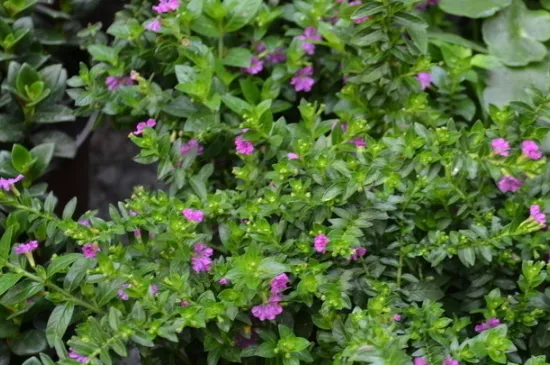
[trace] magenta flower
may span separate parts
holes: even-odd
[[[250,155],[254,152],[255,148],[252,142],[245,140],[243,136],[237,136],[234,141],[236,148],[237,153],[246,155]]]
[[[494,153],[500,156],[506,157],[509,156],[509,152],[510,146],[508,142],[505,139],[501,138],[496,138],[491,141],[491,145],[493,152]]]
[[[267,50],[267,48],[264,42],[259,42],[255,47],[256,53],[260,54],[261,53]]]
[[[135,134],[133,135],[141,135],[143,132],[145,128],[152,128],[156,126],[157,122],[156,120],[151,118],[144,122],[141,122],[137,124],[136,129],[133,133]]]
[[[200,145],[198,141],[194,139],[190,139],[187,143],[182,144],[182,145],[180,149],[180,153],[185,156],[185,155],[189,154],[192,150],[197,150],[196,154],[200,156],[201,155],[202,155],[204,151],[204,146]]]
[[[180,306],[185,307],[187,307],[191,304],[187,301],[181,301],[180,304]]]
[[[255,75],[256,74],[260,73],[263,69],[263,61],[261,61],[258,57],[254,56],[253,56],[251,60],[251,64],[250,67],[246,68],[243,69],[244,72]]]
[[[205,214],[200,210],[189,209],[185,209],[181,212],[187,220],[195,222],[201,222],[205,219]]]
[[[24,179],[24,175],[20,174],[17,177],[13,178],[0,178],[0,189],[2,189],[6,191],[10,191],[14,184]]]
[[[134,231],[134,237],[139,238],[137,237],[141,237],[141,231],[140,229],[136,229],[138,230]]]
[[[114,91],[120,89],[120,87],[125,86],[133,85],[134,81],[129,77],[110,76],[106,78],[105,83],[110,91]]]
[[[355,261],[367,254],[367,249],[362,247],[358,247],[360,248],[355,248],[354,247],[353,252],[349,259],[351,261]]]
[[[91,224],[89,220],[81,220],[77,222],[79,223],[78,224],[88,227],[91,225]]]
[[[72,348],[69,349],[69,355],[68,353],[69,358],[74,360],[80,363],[84,363],[88,362],[88,357],[81,355],[78,353]]]
[[[420,84],[422,90],[424,90],[429,87],[432,83],[432,75],[431,73],[427,73],[423,72],[417,74],[417,79]]]
[[[538,205],[531,205],[530,208],[530,217],[535,221],[541,224],[546,224],[546,220],[545,215],[541,210],[540,206]]]
[[[230,284],[230,280],[226,278],[221,278],[223,279],[218,280],[218,283],[221,285],[228,285]]]
[[[401,321],[402,317],[402,316],[398,314],[394,314],[392,318],[395,321]]]
[[[134,217],[137,216],[138,216],[138,212],[137,212],[133,210],[132,210],[128,212],[130,213],[129,214]]]
[[[287,289],[287,284],[289,283],[289,279],[286,273],[281,273],[271,280],[271,293],[274,294],[278,294],[286,289]]]
[[[329,238],[326,235],[322,234],[318,234],[314,239],[314,250],[320,253],[325,253],[326,251],[326,247],[329,242]]]
[[[129,284],[122,284],[117,293],[118,295],[121,300],[125,301],[129,300],[129,296],[125,290],[126,289],[129,287]]]
[[[252,309],[252,315],[257,318],[261,321],[270,320],[274,320],[278,315],[282,313],[283,309],[279,303],[280,301],[280,296],[275,295],[270,298],[268,302],[261,305],[255,306]]]
[[[285,62],[287,58],[285,52],[286,51],[282,48],[278,48],[273,51],[273,52],[266,55],[266,59],[269,63],[274,64]]]
[[[154,20],[148,23],[145,27],[145,29],[151,31],[155,32],[159,32],[161,29],[161,23],[159,19],[154,19]]]
[[[15,254],[21,255],[22,254],[26,254],[34,251],[39,247],[39,243],[35,240],[31,240],[26,243],[24,243],[17,245],[14,249]]]
[[[153,284],[152,286],[151,284],[150,290],[151,288],[151,293],[153,296],[157,296],[159,292],[159,288],[158,286]]]
[[[192,258],[192,265],[193,269],[196,273],[205,272],[209,272],[211,269],[212,261],[210,258],[213,254],[213,249],[210,248],[201,243],[197,243],[194,247],[194,255]]]
[[[180,4],[179,5],[179,0],[159,0],[159,4],[157,5],[152,7],[153,10],[158,13],[164,13],[172,11],[177,10]]]
[[[415,358],[414,359],[414,365],[430,365],[428,361],[424,358],[422,357],[417,357]]]
[[[360,148],[362,148],[366,147],[366,142],[364,138],[362,137],[357,137],[353,139],[352,138],[351,143],[353,143],[356,147]]]
[[[290,84],[293,85],[296,92],[304,91],[307,92],[311,91],[312,88],[316,81],[311,77],[314,71],[312,66],[306,66],[295,73],[294,77],[291,80]]]
[[[258,339],[258,337],[254,331],[252,331],[250,337],[248,338],[238,333],[235,334],[234,339],[236,345],[242,349],[249,347],[257,343]]]
[[[443,361],[442,365],[459,365],[459,364],[458,360],[456,360],[450,357],[448,357]]]
[[[101,251],[101,249],[97,243],[90,243],[83,246],[82,250],[84,257],[89,258],[94,258],[97,256],[97,252]]]
[[[310,41],[321,41],[322,37],[318,34],[317,29],[313,27],[306,27],[303,34],[299,36],[298,35],[298,39],[302,41],[301,48],[309,55],[313,55],[315,52],[315,46],[312,42],[311,44]]]
[[[504,176],[497,184],[500,191],[503,192],[516,192],[523,184],[523,182],[519,180],[512,176]]]
[[[500,319],[495,318],[491,318],[486,321],[482,323],[475,326],[475,332],[479,333],[492,328],[499,326],[501,323]]]
[[[295,153],[288,153],[287,156],[287,158],[291,160],[298,159],[299,159],[299,155]]]
[[[539,147],[536,142],[529,140],[527,140],[522,142],[521,146],[522,152],[523,155],[531,159],[536,160],[541,158],[542,157],[542,153],[539,148]]]

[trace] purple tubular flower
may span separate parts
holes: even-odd
[[[509,156],[509,152],[510,146],[508,142],[505,139],[501,138],[496,138],[491,141],[491,145],[493,152],[494,153],[500,156],[506,157]]]
[[[297,71],[291,80],[290,84],[294,86],[295,91],[298,92],[302,91],[307,92],[311,91],[312,88],[316,81],[311,77],[314,71],[312,66],[307,66]]]
[[[221,285],[228,285],[230,284],[230,280],[226,278],[221,278],[223,279],[218,280],[218,283]]]
[[[159,0],[159,4],[157,5],[152,7],[153,10],[158,13],[164,13],[172,11],[177,10],[180,4],[179,5],[179,0]]]
[[[151,284],[150,290],[151,288],[151,293],[153,296],[157,296],[159,291],[159,287],[158,286],[153,284],[152,286]]]
[[[500,191],[504,193],[507,192],[516,192],[523,184],[523,182],[519,180],[512,176],[504,176],[497,184]]]
[[[267,50],[265,43],[261,42],[259,42],[255,47],[256,53],[261,53]]]
[[[317,29],[313,27],[306,27],[303,34],[299,36],[298,37],[299,40],[303,41],[302,45],[301,46],[304,51],[309,55],[313,55],[315,52],[315,46],[312,42],[311,44],[310,41],[321,41],[322,37],[318,34]]]
[[[456,360],[451,357],[448,357],[443,361],[442,365],[459,365],[459,364],[458,360]]]
[[[545,215],[541,210],[540,206],[538,205],[531,205],[530,208],[530,217],[535,221],[541,224],[546,224],[546,220]]]
[[[195,222],[201,222],[203,221],[205,217],[204,213],[200,210],[189,209],[185,209],[181,212],[187,220]]]
[[[192,150],[196,150],[197,155],[202,155],[204,151],[204,146],[200,145],[198,141],[194,139],[190,139],[187,143],[182,144],[182,145],[180,149],[180,153],[185,156],[185,155],[189,154]]]
[[[364,138],[362,137],[357,137],[353,139],[352,139],[351,143],[353,143],[356,147],[361,148],[367,147],[366,146],[366,142]]]
[[[253,56],[251,60],[251,64],[250,67],[244,68],[244,72],[255,75],[256,74],[260,73],[263,69],[263,61],[261,61],[258,57],[254,56]]]
[[[89,220],[81,220],[77,222],[79,223],[78,224],[88,227],[91,225],[91,224]]]
[[[421,357],[417,357],[415,358],[414,359],[414,365],[429,365],[429,363],[425,358]]]
[[[355,261],[367,254],[367,249],[362,247],[358,247],[360,248],[356,248],[352,249],[354,250],[350,258],[350,261]]]
[[[80,363],[85,363],[88,361],[88,357],[81,355],[78,353],[72,348],[69,349],[69,355],[68,353],[69,358],[75,360]]]
[[[271,53],[267,55],[266,54],[266,59],[269,63],[274,64],[285,62],[287,58],[285,52],[286,51],[282,48],[277,48]]]
[[[289,283],[289,279],[286,273],[281,273],[271,280],[271,293],[274,294],[278,294],[286,289],[287,289],[287,284]]]
[[[283,312],[283,307],[279,304],[280,300],[280,296],[275,295],[270,298],[268,302],[261,305],[255,306],[252,309],[252,315],[257,318],[261,321],[270,320],[274,320],[277,316]]]
[[[20,244],[15,247],[14,248],[14,252],[19,255],[29,253],[34,251],[39,247],[39,243],[35,240],[32,240],[25,243]]]
[[[392,319],[395,321],[401,321],[402,317],[402,316],[398,314],[394,314],[396,315],[393,315]]]
[[[527,140],[522,142],[521,146],[522,154],[530,159],[536,160],[541,158],[542,157],[542,153],[539,148],[539,147],[536,142],[529,140]]]
[[[120,89],[120,87],[125,86],[133,85],[134,81],[129,77],[124,77],[110,76],[106,78],[105,83],[110,91],[112,91]]]
[[[187,301],[181,301],[180,304],[180,306],[185,307],[187,307],[191,304]]]
[[[129,295],[126,293],[125,288],[126,290],[129,286],[129,284],[122,284],[117,293],[120,299],[124,301],[130,300],[129,299]]]
[[[154,20],[148,23],[145,27],[145,29],[151,31],[155,32],[159,32],[161,29],[161,23],[159,19],[154,19]]]
[[[247,338],[242,335],[238,333],[234,336],[234,340],[236,345],[242,349],[249,347],[257,343],[258,339],[258,337],[255,332],[252,331],[252,332],[249,338]]]
[[[299,159],[299,155],[295,153],[288,153],[287,156],[287,158],[291,160],[298,159]]]
[[[97,252],[101,251],[101,249],[97,243],[90,243],[85,245],[84,245],[82,249],[84,257],[87,258],[94,258],[97,256]]]
[[[136,129],[133,133],[135,134],[133,135],[141,135],[143,132],[145,128],[152,128],[156,126],[157,122],[155,119],[148,119],[147,121],[138,123],[136,127]]]
[[[322,234],[318,234],[314,239],[314,250],[320,253],[325,253],[326,251],[326,247],[329,242],[329,238],[326,235]]]
[[[14,184],[24,179],[24,175],[20,174],[17,177],[13,178],[0,178],[0,189],[2,189],[6,191],[10,191]]]
[[[417,79],[420,84],[422,90],[424,90],[429,87],[432,83],[432,75],[431,73],[427,73],[423,72],[417,74]]]
[[[209,272],[211,269],[212,261],[210,258],[213,254],[213,249],[210,248],[201,243],[197,243],[194,247],[194,255],[191,261],[193,269],[196,273],[205,272]]]
[[[234,141],[236,148],[237,153],[245,155],[250,155],[254,152],[255,148],[252,142],[245,140],[243,136],[237,136]]]

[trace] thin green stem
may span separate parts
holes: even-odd
[[[404,256],[402,252],[400,252],[399,263],[397,275],[397,279],[396,284],[397,282],[397,287],[400,288],[401,284],[402,272],[403,266]]]

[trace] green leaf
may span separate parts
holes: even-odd
[[[54,105],[49,105],[41,109],[35,114],[33,118],[33,122],[40,124],[46,124],[64,122],[71,122],[77,120],[71,108],[62,105],[56,104]]]
[[[222,36],[222,34],[219,30],[216,24],[213,20],[206,16],[202,15],[197,19],[192,22],[191,27],[192,31],[204,36],[214,38],[218,38]]]
[[[225,9],[229,11],[226,17],[226,21],[223,28],[226,33],[234,32],[248,24],[256,15],[262,4],[262,0],[225,0],[223,4]]]
[[[74,303],[68,302],[54,308],[49,318],[47,325],[46,332],[46,336],[48,343],[51,347],[54,347],[55,342],[62,339],[71,321],[73,315],[74,309]]]
[[[4,295],[0,300],[0,304],[7,306],[11,306],[17,304],[19,304],[32,296],[36,294],[44,289],[40,283],[32,282],[28,280],[24,280],[16,284],[10,289]]]
[[[1,274],[0,279],[0,296],[16,284],[22,276],[21,274],[7,273],[5,274]]]
[[[47,273],[48,279],[57,273],[58,273],[63,271],[76,260],[82,257],[82,255],[78,253],[70,253],[55,257],[47,268]]]
[[[9,226],[6,230],[2,236],[0,240],[0,262],[7,260],[9,256],[11,250],[11,246],[13,238],[14,233],[17,229],[17,225],[15,226]]]
[[[450,14],[472,18],[482,18],[491,16],[501,9],[510,5],[513,0],[441,0],[439,7],[444,11]]]
[[[77,202],[77,197],[73,197],[66,205],[64,208],[62,215],[62,217],[64,220],[72,218],[72,214],[73,215],[76,208]]]
[[[0,114],[0,142],[18,142],[24,139],[25,134],[24,133],[25,128],[23,123],[19,121],[8,115]]]
[[[231,49],[223,60],[223,64],[229,66],[238,67],[243,68],[250,67],[253,54],[248,49],[244,48],[231,48]]]
[[[31,171],[33,180],[40,177],[46,170],[50,163],[54,153],[55,145],[52,143],[45,143],[47,144],[42,144],[33,148],[30,152],[35,161],[32,167]]]
[[[458,254],[459,258],[461,261],[465,266],[470,267],[474,265],[476,259],[475,252],[473,248],[466,248],[458,250]]]
[[[409,300],[414,301],[422,302],[426,300],[436,301],[443,298],[444,294],[442,290],[433,282],[422,281],[424,282],[420,282],[411,284],[408,288],[408,294]]]
[[[21,365],[42,365],[42,363],[36,357],[33,357],[28,359]]]
[[[77,288],[85,277],[88,271],[93,265],[92,261],[84,257],[79,258],[81,259],[76,260],[67,273],[64,279],[63,288],[69,291],[72,291]]]
[[[543,6],[546,10],[550,10],[550,0],[540,0],[541,2],[542,8]]]
[[[539,10],[533,11],[528,9],[522,0],[514,0],[512,5],[492,18],[485,21],[482,28],[483,38],[488,46],[490,53],[495,56],[501,59],[504,64],[511,66],[524,66],[531,62],[540,61],[544,59],[547,54],[547,50],[543,42],[550,39],[550,13],[544,10]]]
[[[29,169],[33,163],[33,158],[30,152],[23,146],[18,144],[14,144],[11,154],[11,158],[12,166],[19,172],[25,174]]]
[[[118,51],[114,48],[99,44],[95,44],[88,47],[88,51],[92,56],[93,59],[97,61],[110,63],[112,65],[116,65],[118,61]]]
[[[39,353],[47,348],[47,344],[44,332],[40,330],[31,330],[26,332],[21,336],[16,338],[11,344],[11,348],[12,352],[19,356],[27,356]]]
[[[26,96],[26,87],[29,87],[36,82],[40,81],[40,76],[38,72],[34,68],[29,65],[25,63],[21,67],[18,72],[15,82],[15,86],[18,92]]]
[[[31,136],[31,140],[33,144],[37,145],[45,143],[55,143],[54,156],[58,157],[69,158],[74,158],[77,152],[77,148],[75,140],[68,135],[58,130],[44,130],[46,131],[37,132]]]

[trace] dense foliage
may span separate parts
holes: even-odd
[[[141,150],[135,161],[158,164],[158,175],[170,188],[155,193],[138,187],[128,200],[110,208],[109,222],[91,212],[74,220],[75,199],[64,208],[62,216],[55,215],[56,197],[22,189],[16,180],[1,179],[0,201],[8,213],[0,246],[1,335],[13,351],[30,356],[50,347],[55,350],[29,358],[25,365],[113,364],[137,346],[143,364],[341,364],[414,365],[503,364],[547,365],[546,353],[550,347],[550,295],[546,215],[550,178],[545,152],[550,150],[549,128],[548,63],[545,33],[550,27],[549,1],[492,0],[460,1],[369,0],[348,2],[344,0],[269,1],[255,0],[133,0],[106,31],[114,39],[87,46],[95,64],[81,67],[79,76],[69,79],[69,93],[84,116],[98,110],[133,129],[129,137]],[[53,308],[50,317],[24,336],[18,336],[21,321],[39,308]],[[454,19],[445,13],[474,18],[468,21]]]

